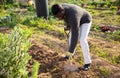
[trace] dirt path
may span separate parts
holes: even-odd
[[[93,62],[91,68],[91,70],[87,71],[81,71],[75,72],[65,71],[63,70],[63,66],[66,62],[67,61],[62,58],[61,57],[59,52],[63,52],[66,51],[67,47],[66,46],[65,48],[66,44],[65,42],[58,39],[55,40],[51,38],[47,37],[40,36],[35,36],[34,34],[34,36],[31,40],[32,44],[33,42],[33,46],[31,46],[31,47],[28,52],[29,52],[29,53],[32,57],[32,59],[30,63],[29,61],[29,71],[31,71],[30,69],[31,69],[30,67],[32,67],[33,59],[38,61],[41,64],[39,70],[39,75],[38,73],[39,78],[98,78],[96,77],[101,78],[119,78],[120,76],[120,67],[118,67],[109,63],[110,62],[106,61],[103,59],[93,54],[90,56],[92,56],[92,60]],[[75,55],[76,56],[75,59],[80,57]],[[93,40],[94,43],[97,40]],[[79,64],[79,66],[82,66],[82,64]],[[37,39],[35,38],[37,37]]]

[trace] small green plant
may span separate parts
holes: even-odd
[[[113,10],[117,10],[117,7],[115,6],[111,6],[110,9]]]
[[[112,59],[112,63],[116,64],[120,64],[120,55],[116,56],[115,55]]]
[[[100,31],[100,27],[98,25],[94,25],[94,27],[93,25],[91,29],[97,32]]]
[[[32,70],[32,74],[31,78],[38,78],[38,74],[39,66],[40,64],[36,61],[35,60],[33,66]]]
[[[107,51],[106,53],[104,49],[99,49],[101,48],[97,47],[93,49],[95,49],[97,55],[105,59],[108,59],[109,55],[109,53]]]
[[[98,3],[94,1],[89,4],[93,6],[96,8],[98,4]]]
[[[100,48],[96,45],[91,45],[91,52],[92,52],[98,56],[101,57],[106,60],[109,60],[110,56],[109,58],[109,52],[105,51],[105,50]]]
[[[35,10],[33,6],[28,6],[27,9],[29,11],[34,11]]]
[[[106,4],[109,9],[112,5],[112,3],[108,1],[107,0]]]
[[[100,68],[100,70],[102,77],[109,77],[111,73],[109,69],[105,68]]]
[[[120,30],[118,31],[117,31],[114,33],[113,34],[114,40],[119,41],[120,41]]]
[[[107,37],[110,39],[111,39],[115,41],[120,41],[120,30],[117,31],[113,32],[115,33],[107,33]]]

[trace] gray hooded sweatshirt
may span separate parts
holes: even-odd
[[[64,20],[66,23],[68,27],[69,25],[71,32],[72,36],[71,37],[71,43],[69,47],[69,52],[73,53],[77,44],[78,41],[79,29],[80,26],[85,23],[90,23],[92,20],[92,18],[90,14],[86,11],[80,7],[76,5],[72,4],[61,4],[65,10]]]

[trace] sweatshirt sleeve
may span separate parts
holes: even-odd
[[[80,26],[79,22],[80,23],[78,18],[76,17],[78,16],[71,16],[69,19],[69,23],[71,26],[71,39],[69,48],[69,52],[73,53],[77,44],[78,40],[79,30],[79,24]]]

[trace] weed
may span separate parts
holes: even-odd
[[[102,77],[109,77],[111,73],[109,69],[102,67],[101,69],[100,67],[100,72]]]
[[[106,34],[107,37],[104,39],[109,40],[120,41],[120,30],[118,30],[112,33],[108,32]]]
[[[97,32],[100,31],[100,27],[97,25],[95,25],[91,27],[91,29]]]
[[[111,59],[112,63],[116,64],[120,64],[120,55],[116,55],[118,56],[115,56]]]

